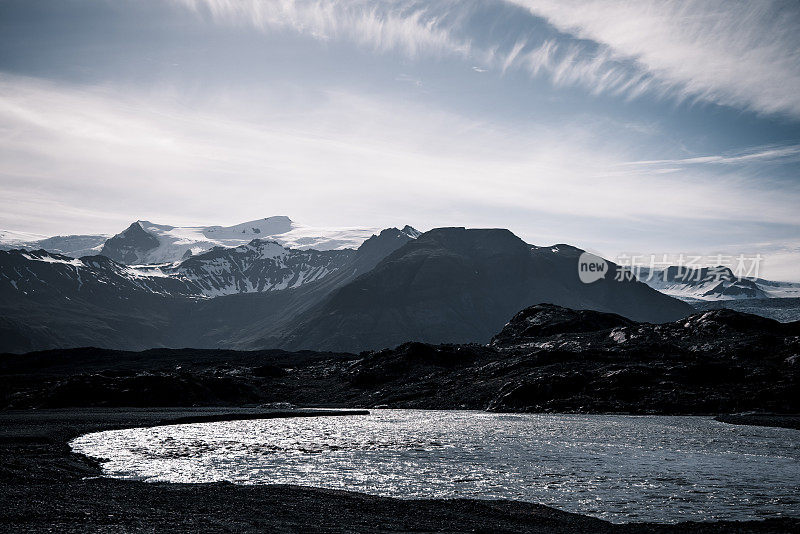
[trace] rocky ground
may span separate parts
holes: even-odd
[[[0,405],[8,408],[104,406],[233,406],[289,403],[297,405],[368,407],[383,405],[399,408],[484,409],[495,411],[693,414],[726,414],[742,412],[800,413],[800,323],[784,323],[724,309],[700,313],[680,321],[659,325],[636,323],[616,315],[539,305],[519,312],[488,345],[433,345],[409,342],[393,349],[355,354],[342,353],[152,349],[141,353],[92,349],[72,349],[0,357]]]
[[[327,532],[369,533],[378,532],[524,532],[649,533],[796,532],[800,527],[800,520],[784,519],[736,523],[683,523],[675,525],[632,524],[619,525],[534,504],[509,501],[449,500],[406,500],[374,497],[355,493],[291,486],[238,486],[231,484],[153,484],[97,478],[101,473],[98,464],[70,452],[66,441],[80,434],[98,430],[170,423],[176,421],[283,416],[277,411],[224,408],[146,409],[92,409],[29,410],[0,412],[0,530],[7,532]],[[293,414],[311,415],[308,411]]]

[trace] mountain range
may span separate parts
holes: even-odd
[[[22,249],[31,250],[43,250],[76,258],[89,255],[101,254],[123,264],[134,265],[176,262],[216,247],[234,247],[247,244],[254,239],[273,241],[292,249],[312,249],[321,251],[356,248],[375,232],[376,228],[320,228],[299,224],[284,216],[273,216],[226,227],[220,226],[202,226],[192,227],[157,224],[147,221],[136,221],[116,235],[75,235],[48,237],[25,233],[0,230],[0,250]]]
[[[632,319],[651,322],[675,320],[692,312],[691,306],[635,281],[600,280],[589,285],[579,281],[577,263],[581,250],[567,245],[540,247],[529,245],[505,229],[438,228],[422,234],[410,227],[386,229],[363,242],[357,249],[343,248],[327,250],[291,248],[276,240],[259,237],[233,247],[214,247],[172,262],[136,266],[142,258],[163,248],[163,236],[149,232],[150,226],[137,222],[124,232],[106,241],[100,254],[75,258],[50,252],[17,250],[0,252],[0,350],[16,352],[58,347],[91,346],[126,349],[158,347],[224,347],[242,349],[276,348],[354,351],[383,348],[411,340],[430,342],[487,342],[520,308],[541,302],[616,313]],[[220,240],[231,239],[236,227],[219,230]]]
[[[44,250],[50,253],[76,258],[102,254],[120,264],[138,266],[158,264],[163,271],[174,274],[179,271],[170,265],[216,248],[230,248],[248,245],[253,239],[275,242],[287,249],[324,251],[356,249],[375,232],[375,228],[320,228],[300,224],[284,216],[274,216],[229,226],[174,226],[152,223],[148,221],[136,221],[121,232],[112,236],[102,234],[47,236],[23,232],[0,230],[0,250],[24,249],[30,251]],[[797,308],[790,302],[777,303],[770,301],[761,306],[751,301],[765,301],[769,299],[800,299],[800,283],[775,281],[754,277],[741,277],[725,266],[701,267],[695,268],[675,265],[664,268],[640,268],[635,273],[638,279],[657,290],[701,308],[714,306],[714,301],[727,302],[727,306],[746,307],[748,311],[763,309],[769,315],[772,308]],[[198,280],[206,295],[213,296],[241,291],[219,288],[219,283],[208,283]],[[408,226],[402,230],[419,236],[419,232]],[[151,273],[158,272],[151,267],[147,267]]]
[[[742,299],[796,298],[800,297],[800,283],[771,281],[755,277],[738,277],[730,268],[723,266],[690,268],[678,266],[670,266],[665,269],[656,269],[642,268],[637,275],[638,279],[661,292],[691,303],[701,301],[722,301]]]

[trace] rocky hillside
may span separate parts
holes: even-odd
[[[787,324],[726,310],[696,314],[676,322],[659,325],[634,322],[612,314],[572,310],[550,305],[535,305],[516,314],[488,345],[435,345],[413,342],[396,348],[360,354],[280,351],[152,350],[138,353],[92,349],[51,351],[0,358],[0,379],[5,407],[112,405],[121,406],[172,406],[286,402],[301,405],[330,405],[360,407],[461,408],[507,411],[610,412],[686,414],[715,414],[755,410],[788,413],[800,412],[800,323]]]

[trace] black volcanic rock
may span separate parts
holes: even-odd
[[[107,240],[103,246],[101,254],[123,264],[133,264],[140,263],[140,259],[145,253],[158,247],[160,243],[157,237],[145,231],[138,221],[133,223],[125,230]]]
[[[722,308],[692,315],[683,324],[684,329],[690,330],[694,336],[705,336],[714,337],[734,334],[757,333],[779,333],[785,335],[800,335],[800,322],[781,323],[774,320],[757,315],[739,312]]]
[[[540,304],[524,309],[515,315],[492,340],[491,344],[495,346],[504,346],[526,343],[539,338],[553,335],[592,332],[624,326],[632,326],[633,322],[619,315],[588,310],[575,310],[550,304]]]
[[[781,413],[800,413],[800,323],[784,324],[731,311],[699,313],[672,323],[658,324],[638,323],[603,314],[538,305],[517,314],[509,324],[521,324],[527,317],[554,328],[532,333],[523,328],[506,328],[493,345],[405,343],[395,348],[355,354],[313,352],[194,350],[152,350],[138,353],[92,349],[50,351],[0,358],[3,407],[107,406],[286,402],[296,405],[334,405],[354,407],[385,405],[398,408],[469,409],[533,412],[616,412],[682,414],[712,414],[754,411]]]

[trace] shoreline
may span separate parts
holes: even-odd
[[[800,529],[800,519],[778,518],[761,521],[663,524],[633,523],[617,524],[536,504],[507,500],[490,501],[473,499],[401,499],[301,486],[241,486],[228,483],[196,484],[150,483],[103,478],[101,463],[71,451],[67,442],[85,433],[124,428],[261,418],[366,415],[368,410],[221,408],[79,408],[44,410],[17,410],[0,412],[0,491],[5,502],[0,511],[0,524],[7,531],[43,530],[51,528],[64,532],[169,530],[174,531],[371,532],[446,531],[539,532],[774,532],[785,532]]]
[[[722,415],[717,415],[714,419],[720,422],[736,425],[746,425],[784,428],[800,430],[800,414],[724,414]]]

